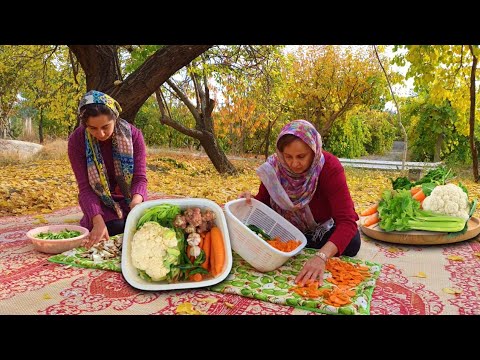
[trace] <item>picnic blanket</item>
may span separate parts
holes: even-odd
[[[368,269],[370,275],[357,285],[351,287],[349,291],[352,291],[351,302],[341,306],[329,305],[327,296],[312,298],[305,298],[290,289],[296,286],[294,280],[306,261],[312,257],[317,250],[313,249],[303,249],[302,252],[291,258],[282,266],[276,270],[264,273],[258,272],[237,254],[233,253],[233,264],[231,272],[225,281],[211,287],[210,290],[225,293],[231,293],[283,305],[288,305],[307,310],[328,314],[345,314],[349,315],[360,314],[370,314],[370,305],[374,288],[382,265],[349,257],[341,257],[340,261],[362,266]],[[332,274],[326,269],[324,276],[325,280],[321,289],[328,290],[336,287]]]
[[[29,229],[44,224],[78,223],[81,217],[80,207],[70,207],[48,214],[31,216],[0,217],[0,314],[178,314],[187,304],[200,313],[228,315],[280,314],[284,315],[319,314],[313,311],[277,304],[248,297],[211,291],[207,289],[149,292],[134,289],[125,281],[119,272],[75,267],[49,262],[50,255],[36,252],[25,234]],[[372,295],[370,314],[419,315],[457,314],[465,315],[480,314],[480,276],[477,275],[480,263],[480,244],[478,237],[471,240],[448,245],[434,246],[401,246],[369,239],[362,234],[362,245],[356,259],[383,264]]]

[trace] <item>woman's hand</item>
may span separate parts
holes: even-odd
[[[317,278],[319,282],[320,287],[323,283],[323,276],[326,264],[327,263],[318,256],[314,256],[306,262],[303,268],[297,276],[294,282],[301,286],[317,280]]]
[[[93,219],[93,227],[90,233],[88,238],[84,241],[82,245],[88,248],[99,242],[104,239],[109,240],[109,237],[108,230],[103,219],[101,215],[96,215]]]
[[[137,205],[143,202],[143,197],[139,194],[134,194],[132,198],[132,200],[129,205],[130,207],[130,209],[132,209]]]
[[[245,198],[247,204],[251,204],[251,193],[248,191],[243,191],[245,192],[241,192],[238,197],[239,199],[241,198]]]

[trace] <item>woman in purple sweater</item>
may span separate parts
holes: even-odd
[[[79,203],[84,215],[79,223],[90,230],[90,238],[85,242],[85,246],[90,247],[101,240],[117,234],[123,233],[127,214],[134,207],[147,199],[146,156],[146,150],[143,136],[140,130],[119,117],[121,110],[119,103],[108,95],[98,91],[93,90],[86,93],[80,102],[78,112],[81,125],[70,136],[68,142],[68,153],[71,165],[77,181],[79,192]]]
[[[347,184],[343,168],[338,158],[322,149],[321,136],[312,124],[304,120],[296,120],[284,126],[278,137],[276,145],[276,153],[269,157],[266,162],[256,170],[261,180],[259,191],[255,198],[271,207],[303,232],[307,239],[307,247],[319,249],[315,256],[308,260],[296,278],[296,282],[302,284],[309,281],[318,279],[321,284],[323,280],[323,274],[328,258],[341,255],[355,256],[360,249],[361,241],[356,220],[358,220]],[[244,192],[239,196],[247,198],[247,203],[252,195],[248,192]]]

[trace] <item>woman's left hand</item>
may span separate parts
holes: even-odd
[[[320,287],[323,283],[323,274],[325,269],[326,263],[321,258],[317,256],[313,256],[312,258],[307,261],[302,269],[295,279],[295,283],[299,284],[301,286],[317,280],[318,279]]]
[[[142,202],[143,202],[143,197],[141,195],[137,194],[135,194],[134,196],[133,194],[132,200],[129,205],[130,207],[130,209],[132,209],[137,205]]]

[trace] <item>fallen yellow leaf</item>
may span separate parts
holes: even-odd
[[[475,256],[480,258],[480,252],[477,252],[473,254]]]
[[[400,249],[395,247],[391,247],[386,250],[393,253],[399,252],[402,250]]]
[[[453,295],[461,294],[463,291],[459,289],[453,288],[444,288],[442,289],[445,293],[450,294],[455,294]]]
[[[231,309],[235,307],[235,305],[231,303],[227,302],[224,302],[224,305],[229,308]]]
[[[202,312],[195,309],[194,310],[193,304],[190,303],[190,302],[186,302],[177,306],[176,311],[177,314],[184,315],[203,315],[206,314]]]
[[[454,255],[450,255],[446,258],[453,261],[464,261],[464,258],[462,256]]]
[[[52,299],[52,297],[48,294],[44,294],[43,297],[43,299],[48,300],[48,299]]]
[[[414,274],[414,277],[425,278],[427,277],[426,273],[422,272],[418,272],[415,276]]]

